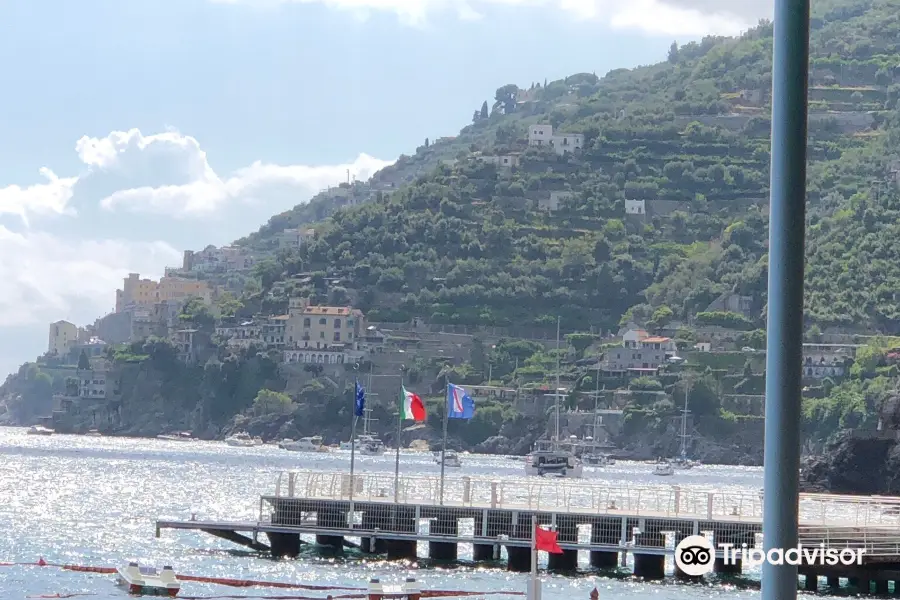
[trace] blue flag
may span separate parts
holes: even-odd
[[[458,419],[470,419],[474,416],[475,408],[475,404],[473,400],[462,387],[452,384],[448,384],[447,403],[448,417]]]
[[[365,390],[356,379],[355,388],[355,400],[354,415],[360,417],[364,415],[365,403]]]

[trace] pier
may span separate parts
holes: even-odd
[[[659,580],[669,576],[692,579],[677,569],[667,573],[667,561],[679,541],[690,535],[706,535],[715,545],[724,544],[761,548],[763,493],[702,490],[672,486],[614,486],[584,481],[537,478],[508,482],[468,476],[445,479],[442,496],[440,477],[400,476],[396,488],[393,474],[355,474],[300,471],[279,474],[273,494],[260,496],[258,520],[250,522],[158,520],[157,537],[165,529],[197,530],[280,557],[298,556],[304,536],[315,538],[315,543],[339,552],[346,546],[357,547],[364,553],[386,554],[389,559],[417,559],[419,543],[427,543],[429,558],[441,561],[457,560],[459,544],[470,544],[474,561],[497,561],[505,557],[508,570],[526,573],[530,568],[531,520],[556,529],[562,554],[549,554],[549,569],[557,571],[575,571],[580,552],[588,554],[590,566],[597,569],[624,567],[630,562],[635,576]],[[798,568],[806,590],[840,586],[842,579],[862,593],[900,593],[900,499],[816,494],[800,495],[800,543],[803,547],[863,550],[861,565],[802,565]],[[741,561],[727,561],[720,550],[713,565],[716,574],[740,574]]]

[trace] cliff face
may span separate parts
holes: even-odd
[[[845,494],[880,495],[900,495],[900,445],[894,435],[883,436],[844,432],[834,441],[826,446],[824,454],[806,459],[802,467],[803,479],[803,491]]]

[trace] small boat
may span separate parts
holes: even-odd
[[[582,461],[586,464],[592,466],[603,467],[610,466],[615,464],[615,460],[604,454],[589,453],[582,456]]]
[[[447,450],[444,454],[444,466],[451,468],[461,468],[462,466],[459,456],[455,451]],[[436,464],[441,465],[441,452],[434,452],[434,460]]]
[[[102,433],[95,429],[93,429],[84,434],[84,435],[88,437],[102,437]]]
[[[171,441],[194,441],[191,432],[177,432],[170,434],[158,435],[156,439]]]
[[[679,457],[671,461],[674,468],[680,470],[684,470],[691,469],[700,464],[695,461],[690,460],[684,457]]]
[[[45,427],[40,425],[36,425],[29,428],[26,433],[32,435],[41,435],[48,436],[54,434],[54,430]]]
[[[240,447],[254,447],[264,444],[260,437],[253,438],[245,432],[240,432],[225,439],[225,441],[229,446]]]
[[[659,476],[670,476],[674,475],[674,469],[672,464],[667,461],[660,461],[654,466],[653,474]]]
[[[324,447],[322,436],[312,436],[310,437],[305,437],[295,441],[290,439],[283,440],[279,445],[280,448],[288,451],[301,452],[328,452],[327,447]]]
[[[126,567],[117,567],[117,584],[126,589],[130,594],[139,595],[151,595],[176,597],[180,589],[181,584],[171,566],[164,566],[161,571],[153,567],[142,567],[136,562],[130,562]]]
[[[355,450],[363,455],[376,456],[383,455],[386,451],[386,447],[382,441],[377,437],[373,435],[363,434],[356,437]],[[339,443],[339,449],[343,451],[353,451],[353,444],[349,441]]]
[[[583,463],[571,452],[560,448],[557,444],[550,440],[538,440],[535,444],[535,449],[525,457],[525,474],[529,476],[552,476],[566,478],[583,478]]]

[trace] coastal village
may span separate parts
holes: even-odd
[[[743,419],[746,426],[762,436],[764,347],[752,332],[719,324],[671,322],[652,329],[628,323],[616,331],[561,331],[561,352],[560,394],[574,401],[568,404],[561,424],[566,438],[592,436],[606,445],[621,433],[623,412],[636,392],[663,399],[669,396],[663,390],[634,386],[665,374],[711,370],[718,381],[722,409]],[[321,373],[340,388],[354,377],[367,377],[373,393],[389,405],[397,395],[397,380],[389,375],[402,371],[413,359],[451,367],[472,361],[473,347],[491,348],[504,341],[537,343],[552,353],[557,343],[555,328],[467,327],[426,323],[422,318],[404,323],[371,322],[352,302],[342,306],[314,305],[305,297],[293,297],[285,314],[259,314],[249,318],[216,316],[213,338],[227,353],[256,348],[276,357],[287,377],[300,380]],[[222,299],[233,294],[226,282],[235,276],[252,277],[254,265],[265,258],[239,246],[209,247],[199,251],[185,251],[183,263],[155,281],[131,272],[115,292],[115,310],[85,327],[63,320],[49,324],[47,353],[36,360],[42,371],[66,378],[66,393],[55,394],[52,413],[43,419],[47,424],[64,430],[70,414],[107,413],[116,405],[119,387],[113,354],[114,348],[153,338],[166,340],[176,348],[179,360],[191,365],[211,358],[196,342],[199,330],[185,325],[184,312],[189,303],[200,303],[215,314]],[[489,360],[483,373],[469,373],[465,387],[474,398],[488,398],[515,406],[521,413],[541,418],[555,402],[553,374],[533,376],[524,367],[503,378],[494,377]],[[856,350],[867,342],[858,336],[828,332],[805,344],[804,374],[811,390],[844,377],[853,363]],[[707,308],[708,320],[727,320],[724,316],[741,314],[750,304],[749,298],[727,293]],[[279,249],[298,247],[316,236],[314,228],[283,231],[279,236]],[[337,279],[327,282],[332,288],[343,282]],[[583,386],[585,373],[594,386]],[[553,430],[547,418],[547,436]]]

